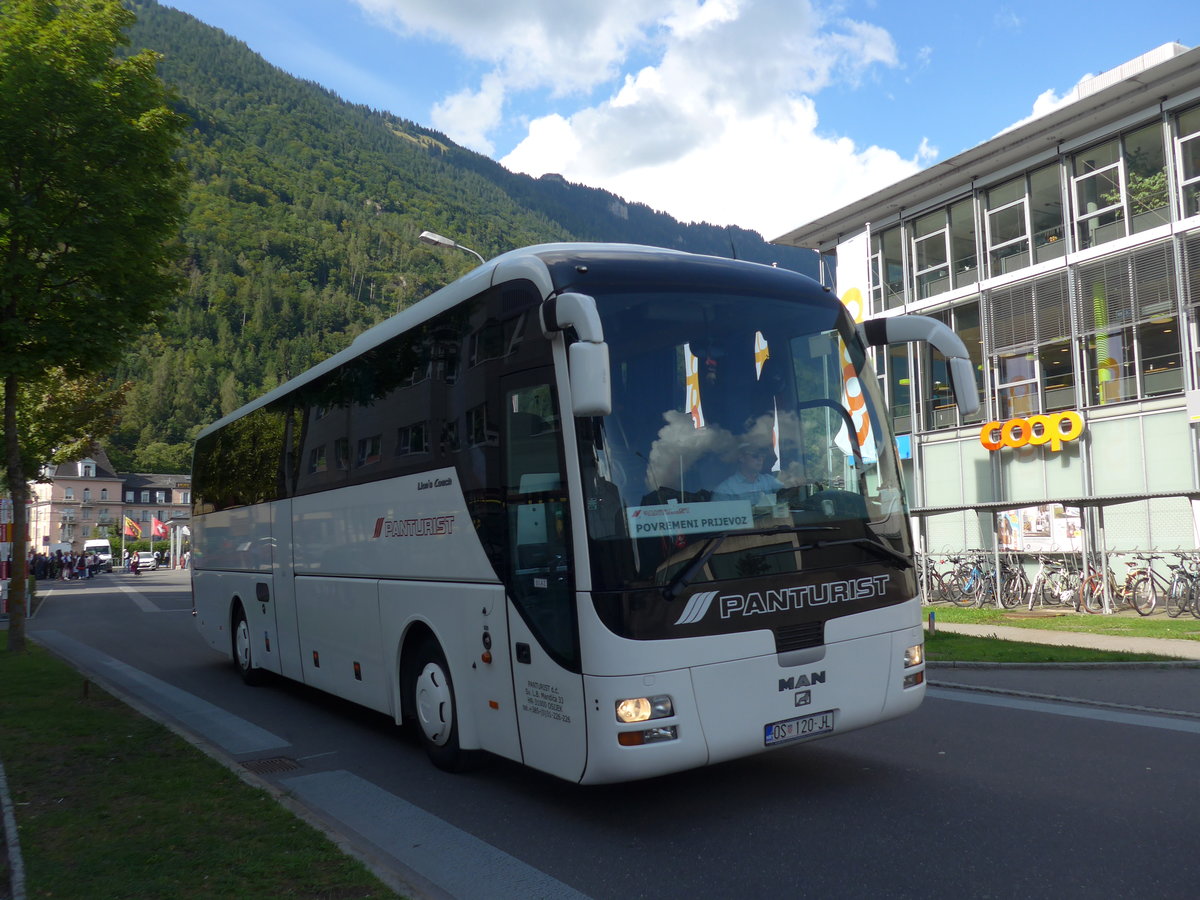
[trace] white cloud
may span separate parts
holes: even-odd
[[[486,135],[500,124],[505,92],[501,80],[493,74],[485,77],[479,91],[465,90],[450,96],[433,106],[432,121],[434,127],[453,137],[455,141],[473,150],[488,155],[494,154],[495,147]]]
[[[1080,86],[1093,78],[1094,74],[1086,74],[1080,78],[1072,88],[1061,96],[1053,89],[1048,89],[1039,94],[1035,100],[1030,115],[1023,118],[1003,129],[1000,134],[1013,130],[1025,124],[1078,100]]]
[[[526,91],[548,91],[559,97],[562,113],[532,118],[526,135],[501,163],[535,176],[554,171],[573,181],[601,187],[687,220],[743,225],[775,237],[801,222],[908,175],[937,154],[925,143],[912,160],[878,147],[858,149],[849,140],[820,136],[813,96],[834,83],[855,86],[875,68],[899,66],[894,41],[886,31],[869,23],[839,19],[815,0],[508,0],[441,0],[355,0],[380,21],[398,30],[450,43],[466,56],[492,67],[477,90],[464,90],[437,103],[433,123],[456,141],[490,154],[496,129]],[[562,98],[581,97],[573,112]]]

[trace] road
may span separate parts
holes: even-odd
[[[201,739],[220,755],[290,795],[313,821],[321,822],[415,897],[719,898],[748,896],[923,897],[1079,897],[1104,894],[1166,897],[1195,897],[1200,816],[1200,717],[1165,716],[936,686],[916,715],[873,728],[702,770],[626,785],[580,788],[497,759],[466,775],[448,775],[430,767],[414,737],[377,714],[279,680],[251,689],[193,630],[186,574],[160,571],[135,577],[117,572],[80,585],[51,586],[29,624],[29,634],[148,712]],[[1111,680],[1113,697],[1155,691],[1154,678],[1200,679],[1200,669],[1181,673],[1097,672],[1073,677]],[[988,682],[988,674],[976,672],[967,681]]]

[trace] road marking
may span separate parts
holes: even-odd
[[[47,647],[102,684],[107,682],[176,720],[188,729],[231,754],[245,754],[292,746],[288,741],[214,705],[102,653],[58,631],[47,630],[34,632],[29,637]]]
[[[121,583],[117,583],[117,587],[132,598],[135,604],[144,612],[163,612],[160,608],[139,592]]]
[[[1070,717],[1091,719],[1113,723],[1200,734],[1200,722],[1181,719],[1175,719],[1148,714],[1070,704],[1066,702],[1043,701],[1016,697],[961,691],[944,688],[927,688],[927,698],[1010,708]]]
[[[560,881],[350,772],[339,770],[281,779],[280,784],[307,804],[323,810],[392,857],[455,898],[485,896],[499,900],[537,898],[560,898],[564,900],[586,900],[586,896]]]

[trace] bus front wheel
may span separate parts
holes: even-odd
[[[235,606],[232,622],[232,651],[234,660],[244,684],[253,686],[262,683],[262,671],[253,665],[253,653],[251,643],[250,631],[245,613],[240,603]]]
[[[446,771],[458,772],[466,769],[470,755],[459,746],[456,705],[453,684],[444,655],[436,641],[431,637],[423,640],[417,648],[409,689],[412,710],[421,742],[434,765]]]

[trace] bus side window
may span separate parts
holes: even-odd
[[[533,631],[558,660],[569,665],[575,661],[574,612],[570,574],[568,520],[559,431],[553,393],[544,383],[509,391],[506,396],[506,486],[511,548],[509,593]]]

